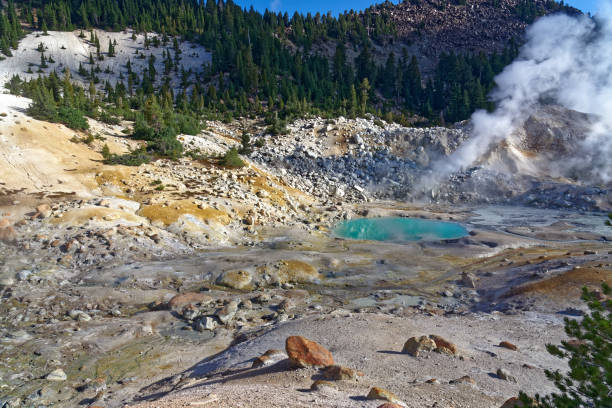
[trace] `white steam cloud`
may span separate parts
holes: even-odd
[[[497,87],[490,97],[496,102],[497,108],[494,112],[478,111],[472,116],[473,130],[471,138],[449,157],[434,165],[434,173],[445,176],[471,165],[494,144],[506,138],[525,121],[536,104],[542,100],[551,101],[567,108],[594,115],[595,120],[584,142],[586,157],[577,158],[588,165],[601,181],[608,182],[612,179],[612,5],[607,1],[594,19],[584,16],[572,17],[565,15],[554,15],[541,18],[527,30],[525,44],[521,49],[520,56],[496,78]]]
[[[281,0],[271,0],[269,6],[270,11],[275,12],[276,12],[280,11],[281,5]]]

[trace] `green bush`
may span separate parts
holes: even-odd
[[[223,157],[221,162],[224,166],[232,168],[240,168],[245,166],[245,162],[240,158],[237,148],[231,148]]]
[[[241,140],[241,147],[239,153],[248,156],[252,153],[251,141],[250,136],[248,133],[244,132],[242,135]]]
[[[172,128],[165,128],[160,131],[155,133],[155,138],[147,143],[147,151],[163,157],[174,159],[177,159],[183,155],[183,147],[176,137],[176,131]]]
[[[98,117],[98,120],[106,124],[113,125],[117,125],[120,123],[120,119],[116,116],[113,115],[105,110],[101,111]]]
[[[189,135],[196,135],[201,132],[201,127],[198,120],[193,117],[185,115],[176,115],[176,120],[175,120],[178,130],[179,128],[179,133]]]
[[[123,155],[110,154],[108,158],[105,158],[104,163],[107,164],[121,165],[132,166],[137,166],[151,162],[151,157],[143,147],[139,149]]]
[[[536,395],[535,402],[522,392],[520,398],[525,407],[552,408],[579,408],[583,407],[604,408],[612,407],[612,299],[609,298],[612,293],[611,288],[604,283],[602,287],[605,300],[601,300],[583,287],[582,299],[587,303],[590,311],[581,321],[565,318],[565,330],[568,336],[578,341],[562,341],[560,346],[547,345],[548,352],[554,356],[568,360],[570,371],[566,373],[546,371],[546,375],[555,385],[559,392],[543,397]]]
[[[64,124],[68,127],[75,130],[85,130],[89,129],[89,125],[82,111],[78,109],[68,106],[61,106],[57,112],[57,116],[54,121],[59,122]]]
[[[103,148],[101,153],[104,159],[107,160],[112,157],[111,156],[110,150],[107,144],[104,144]]]

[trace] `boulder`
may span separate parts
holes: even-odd
[[[52,210],[48,204],[41,204],[36,207],[37,214],[39,218],[47,218],[52,215]]]
[[[331,353],[326,348],[315,342],[307,339],[301,336],[291,336],[286,339],[286,351],[289,358],[290,366],[296,368],[319,367],[325,367],[335,364]]]
[[[507,341],[502,341],[499,343],[499,347],[508,349],[513,351],[517,351],[518,350],[517,346]]]
[[[461,281],[463,285],[469,288],[476,288],[476,277],[472,274],[467,272],[463,272]]]
[[[466,375],[457,379],[449,381],[449,384],[467,384],[473,386],[477,385],[476,384],[475,380],[470,377],[471,376]]]
[[[525,405],[520,399],[516,397],[512,397],[505,401],[503,405],[499,408],[521,408],[525,407]],[[537,402],[533,398],[529,398],[533,404],[533,406],[537,406]]]
[[[325,388],[331,388],[336,389],[337,385],[334,383],[329,381],[323,380],[317,380],[315,381],[314,381],[310,388],[313,391],[320,391],[324,389]]]
[[[499,368],[496,373],[496,374],[500,379],[505,380],[511,382],[517,382],[516,378],[513,376],[506,370],[502,368]]]
[[[333,365],[323,368],[321,371],[323,378],[330,380],[358,380],[358,378],[363,376],[364,374],[361,372],[350,368],[337,365]]]
[[[65,381],[67,380],[67,376],[65,372],[61,369],[59,368],[55,370],[46,375],[45,378],[49,381]]]
[[[366,398],[369,400],[384,400],[397,405],[404,406],[404,403],[395,395],[391,392],[385,389],[378,387],[374,387],[370,389],[370,390]]]
[[[252,368],[264,367],[272,365],[286,358],[288,356],[281,350],[271,349],[266,351],[263,355],[257,358],[253,361]]]
[[[217,312],[216,316],[222,323],[226,324],[231,321],[234,317],[238,309],[238,302],[234,300],[231,301],[225,306]]]
[[[206,330],[213,331],[215,330],[218,324],[215,318],[208,316],[204,316],[200,318],[194,323],[194,329],[199,331],[202,332]]]
[[[204,293],[186,292],[187,293],[178,294],[171,298],[167,305],[170,310],[182,310],[186,306],[192,304],[207,304],[215,300],[210,296]]]
[[[457,353],[457,349],[455,345],[442,337],[437,335],[430,335],[429,338],[435,341],[436,346],[435,351],[451,355],[455,355]]]
[[[220,285],[239,290],[247,287],[251,284],[252,280],[252,276],[251,272],[243,270],[239,270],[237,271],[228,271],[221,274],[217,280],[217,283]]]
[[[0,240],[1,242],[5,242],[7,243],[16,241],[17,237],[17,235],[15,229],[11,226],[9,226],[4,228],[0,228]]]
[[[406,353],[411,355],[417,357],[423,352],[427,352],[432,351],[436,349],[436,345],[435,341],[425,336],[419,337],[412,337],[406,341],[402,349],[402,353]]]
[[[258,273],[264,276],[269,275],[270,279],[270,283],[276,283],[280,284],[291,283],[315,283],[321,280],[321,276],[317,269],[314,266],[302,261],[296,260],[283,260],[281,261],[258,268]]]

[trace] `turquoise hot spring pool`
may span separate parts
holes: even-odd
[[[345,221],[339,224],[334,228],[333,233],[337,236],[344,238],[358,240],[369,240],[399,242],[429,240],[442,240],[457,239],[468,235],[468,230],[463,226],[457,223],[432,220],[397,217],[386,217],[382,218],[364,218]]]

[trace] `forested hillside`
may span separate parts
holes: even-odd
[[[82,127],[83,121],[74,119],[80,112],[97,117],[102,107],[107,120],[138,119],[137,125],[168,135],[185,130],[175,117],[189,118],[190,128],[196,131],[202,118],[221,118],[228,120],[250,114],[265,114],[272,132],[282,132],[286,120],[306,114],[356,116],[371,112],[387,119],[407,123],[415,118],[422,123],[447,123],[465,119],[476,109],[490,108],[485,96],[493,86],[493,77],[517,56],[519,38],[498,38],[506,44],[500,52],[495,48],[467,54],[456,53],[453,48],[439,50],[434,69],[427,75],[421,75],[421,56],[409,53],[417,39],[409,37],[410,18],[398,18],[408,7],[419,6],[422,15],[424,7],[442,12],[469,8],[472,4],[415,0],[397,6],[387,3],[359,12],[350,11],[335,18],[330,15],[293,15],[245,10],[230,1],[164,0],[34,0],[9,2],[2,12],[0,35],[3,53],[8,57],[22,34],[19,19],[25,28],[45,33],[50,30],[85,30],[83,35],[96,45],[97,53],[90,56],[89,65],[72,74],[92,82],[87,93],[70,84],[67,72],[56,72],[46,63],[43,50],[38,73],[51,75],[25,84],[16,76],[11,82],[10,91],[33,97],[38,115]],[[103,60],[114,56],[113,43],[103,44],[88,30],[95,27],[110,30],[132,28],[137,32],[157,33],[147,37],[145,47],[165,47],[164,72],[156,72],[153,61],[143,73],[134,73],[128,62],[114,83],[98,84],[96,75],[103,67]],[[525,1],[497,0],[490,4],[475,0],[479,9],[502,10],[513,30],[500,30],[511,34],[538,15],[566,8],[552,1],[534,1],[532,8]],[[176,39],[197,42],[212,52],[212,63],[204,66],[202,73],[183,70]],[[181,89],[177,91],[168,86],[169,72],[182,72]],[[133,112],[144,108],[166,111],[161,121],[153,114],[141,118]],[[416,23],[425,37],[427,25],[422,18]],[[333,51],[331,57],[319,51],[324,44]],[[144,52],[139,58],[154,58]]]

